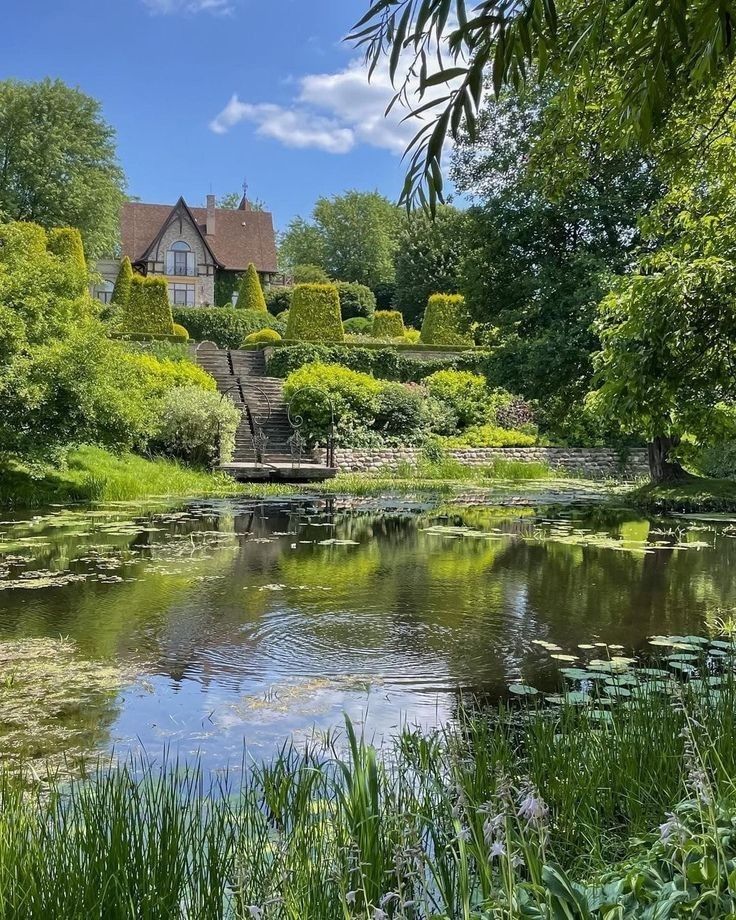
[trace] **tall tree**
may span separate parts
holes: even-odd
[[[465,212],[448,205],[439,207],[434,220],[424,211],[415,211],[408,219],[401,230],[395,260],[396,281],[395,290],[395,305],[403,314],[406,321],[420,328],[429,296],[436,293],[457,293],[459,288],[461,268],[466,249],[466,238],[467,216]]]
[[[116,158],[113,129],[103,120],[97,101],[57,80],[29,83],[7,80],[0,83],[0,219],[34,222],[48,228],[69,226],[77,228],[82,234],[88,259],[112,252],[117,242],[119,209],[123,201],[124,177]]]
[[[399,209],[378,192],[362,192],[353,190],[331,198],[319,198],[315,204],[310,222],[298,217],[293,220],[281,240],[281,259],[291,267],[300,264],[319,265],[335,280],[358,282],[373,288],[380,284],[393,281],[395,276],[394,259],[399,231],[403,217]]]
[[[544,420],[560,437],[577,438],[590,433],[573,428],[579,424],[579,404],[589,387],[593,371],[591,354],[600,346],[592,327],[598,301],[608,291],[609,277],[627,270],[640,243],[638,220],[659,196],[660,188],[649,162],[638,153],[607,154],[592,140],[580,142],[575,171],[559,194],[549,194],[547,169],[554,175],[554,151],[541,147],[549,121],[556,113],[550,106],[551,93],[531,91],[522,95],[506,94],[498,101],[490,99],[482,111],[474,142],[465,134],[455,149],[452,173],[456,188],[475,203],[467,215],[466,250],[460,285],[474,319],[489,328],[494,346],[493,368],[503,385],[539,402]]]
[[[684,476],[675,451],[684,433],[703,440],[713,437],[720,406],[736,399],[736,190],[732,179],[736,172],[736,119],[722,117],[717,138],[710,127],[735,93],[736,73],[708,98],[703,94],[678,113],[666,138],[662,138],[661,170],[667,173],[669,189],[644,226],[656,249],[640,258],[635,271],[620,280],[601,304],[597,328],[603,345],[596,359],[599,388],[590,401],[599,412],[607,412],[630,430],[644,434],[649,442],[650,470],[655,482]],[[684,159],[680,152],[693,143],[694,154]]]
[[[431,206],[442,199],[441,155],[447,135],[459,138],[464,130],[474,137],[484,94],[484,76],[491,78],[494,92],[552,74],[577,90],[568,97],[574,110],[584,110],[592,95],[599,92],[603,73],[609,90],[602,116],[618,133],[620,145],[632,140],[647,141],[653,129],[674,104],[693,91],[719,81],[733,58],[736,13],[731,3],[713,3],[709,0],[656,3],[646,0],[527,0],[521,4],[501,0],[479,0],[470,10],[464,0],[372,0],[364,17],[355,25],[352,38],[364,48],[372,69],[386,56],[398,98],[412,98],[423,115],[422,125],[410,149],[411,156],[403,197],[406,201],[428,197]]]

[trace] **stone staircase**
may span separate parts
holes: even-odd
[[[283,398],[283,380],[266,376],[265,358],[262,352],[221,349],[211,343],[203,343],[195,349],[196,362],[216,380],[219,391],[230,398],[241,411],[241,420],[236,433],[235,453],[229,467],[240,465],[255,467],[259,465],[252,433],[260,429],[265,437],[262,463],[266,466],[293,464],[294,460],[289,442],[293,432],[288,416],[288,408]],[[318,462],[312,454],[305,451],[301,458],[301,466],[317,466]]]

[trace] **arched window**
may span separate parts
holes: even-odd
[[[190,246],[184,241],[179,240],[173,243],[167,252],[166,257],[166,274],[176,276],[192,276],[196,275],[196,265],[194,254],[191,250]]]

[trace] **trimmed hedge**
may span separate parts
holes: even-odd
[[[125,256],[121,262],[111,298],[111,303],[117,305],[123,305],[127,303],[130,296],[131,284],[133,277],[133,272],[131,263],[129,257]]]
[[[242,310],[230,307],[214,308],[188,307],[179,307],[172,310],[175,322],[184,326],[192,339],[198,342],[211,341],[223,348],[239,348],[247,335],[265,328],[274,329],[282,335],[285,330],[284,324],[270,314],[253,310]]]
[[[189,334],[187,329],[183,326],[177,323],[174,323],[173,328],[173,334],[178,337],[184,339],[185,341],[189,339]]]
[[[441,369],[460,369],[484,373],[490,358],[489,353],[473,349],[460,356],[441,360],[425,361],[404,355],[395,347],[368,348],[348,346],[329,346],[305,343],[275,347],[268,360],[268,372],[270,376],[284,378],[304,365],[316,362],[335,365],[370,374],[382,379],[400,382],[418,382]]]
[[[86,286],[88,269],[84,253],[82,238],[78,229],[67,227],[58,227],[48,230],[48,250],[63,262],[73,266],[76,278],[80,279],[78,293],[82,293]]]
[[[340,282],[335,283],[339,295],[341,315],[343,320],[359,317],[372,318],[376,308],[376,298],[372,291],[367,286],[354,282]]]
[[[304,341],[321,342],[342,342],[344,339],[338,291],[335,285],[307,284],[295,286],[286,333],[286,338]]]
[[[457,294],[434,294],[429,298],[421,332],[421,342],[428,344],[441,344],[445,345],[472,344],[471,321],[466,306],[464,296]]]
[[[245,338],[243,344],[266,343],[271,343],[281,340],[281,336],[277,331],[267,328],[249,334]]]
[[[236,307],[242,309],[254,310],[263,313],[267,312],[267,306],[257,271],[253,263],[249,263],[246,271],[241,277],[238,289],[238,295]]]
[[[405,329],[402,314],[398,311],[377,311],[374,315],[373,320],[372,335],[376,338],[400,338],[404,336]]]
[[[168,287],[165,279],[158,277],[150,277],[132,276],[128,301],[121,306],[119,321],[119,331],[126,333],[141,334],[145,333],[173,335],[173,317],[168,295]]]

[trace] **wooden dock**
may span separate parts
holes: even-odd
[[[304,462],[300,465],[296,465],[290,462],[265,462],[261,464],[238,462],[231,462],[219,465],[219,469],[227,473],[240,482],[249,482],[258,481],[291,483],[320,482],[333,478],[337,474],[337,469],[314,463]]]

